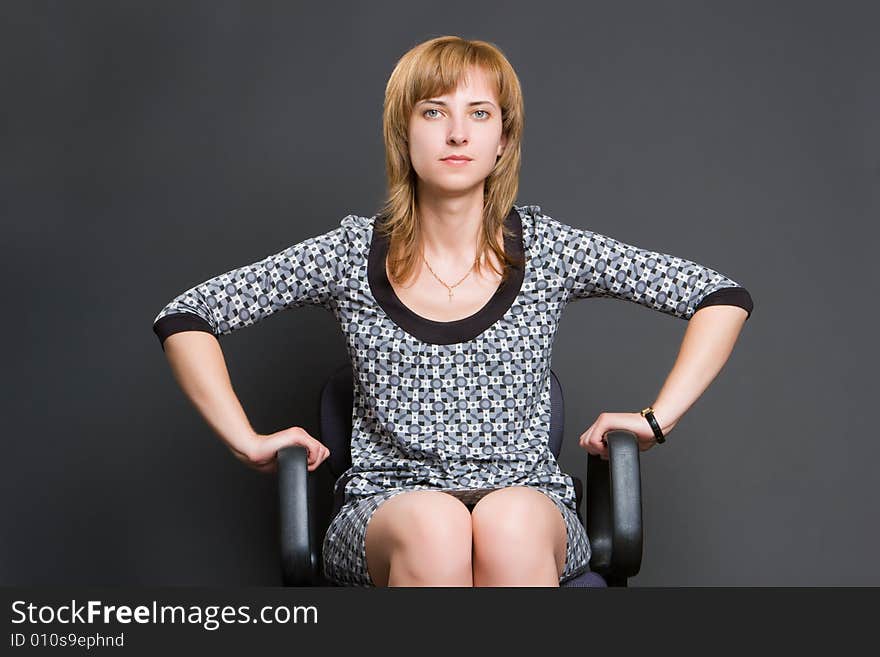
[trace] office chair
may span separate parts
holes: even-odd
[[[322,558],[323,536],[342,504],[344,491],[334,496],[333,485],[338,477],[351,466],[351,417],[353,406],[353,375],[351,365],[346,363],[327,379],[320,394],[320,441],[330,449],[328,460],[310,474],[307,469],[307,450],[300,446],[287,447],[277,452],[278,474],[282,578],[285,586],[333,586],[323,575]],[[641,562],[643,538],[642,530],[639,450],[636,435],[626,431],[613,431],[606,434],[609,457],[607,461],[596,455],[587,454],[587,516],[585,525],[591,547],[591,556],[588,571],[561,584],[562,587],[626,587],[628,578],[638,573]],[[564,403],[561,385],[551,369],[551,412],[550,445],[554,456],[558,459],[563,440],[564,422]],[[577,511],[582,523],[583,482],[571,474],[575,486]],[[318,476],[322,467],[329,467],[331,478]]]

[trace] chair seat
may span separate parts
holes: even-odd
[[[607,584],[604,578],[598,573],[592,571],[588,571],[561,584],[561,588],[570,587],[596,587],[607,588]]]

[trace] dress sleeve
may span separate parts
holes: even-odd
[[[545,216],[545,231],[556,257],[556,268],[563,279],[563,285],[569,292],[567,300],[606,297],[629,301],[688,321],[698,310],[711,305],[729,305],[741,307],[747,311],[747,320],[753,309],[753,302],[746,288],[725,275],[708,267],[684,258],[649,250],[588,230],[574,227]]]
[[[164,341],[173,333],[196,330],[211,333],[217,337],[254,324],[278,311],[310,304],[332,310],[347,280],[349,247],[355,225],[355,216],[349,215],[342,220],[339,227],[324,234],[307,239],[256,262],[229,271],[209,279],[179,294],[160,311],[153,321],[153,329],[164,351]]]

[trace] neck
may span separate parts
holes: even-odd
[[[419,216],[422,248],[426,258],[441,266],[451,266],[473,260],[476,251],[483,220],[483,185],[464,195],[448,196],[439,196],[423,189],[419,190],[417,204]]]

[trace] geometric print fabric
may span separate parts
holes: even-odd
[[[550,405],[550,367],[552,347],[563,310],[570,301],[595,297],[608,297],[628,301],[687,320],[707,294],[740,285],[723,274],[685,259],[642,249],[590,231],[573,227],[545,215],[538,205],[513,206],[520,219],[518,231],[526,261],[521,287],[513,301],[484,332],[469,340],[440,345],[416,337],[396,324],[371,292],[368,273],[369,253],[376,217],[346,216],[335,230],[308,239],[257,262],[222,274],[189,289],[163,308],[153,322],[160,339],[173,332],[181,314],[218,336],[249,326],[281,310],[308,304],[321,306],[333,312],[344,335],[354,374],[354,402],[352,412],[352,466],[336,483],[344,488],[344,503],[328,529],[323,545],[325,574],[333,582],[369,586],[364,547],[365,526],[380,503],[405,490],[443,490],[471,505],[492,490],[509,486],[533,486],[554,501],[566,521],[568,540],[564,581],[587,570],[591,548],[575,509],[575,493],[572,478],[562,472],[549,447]]]

